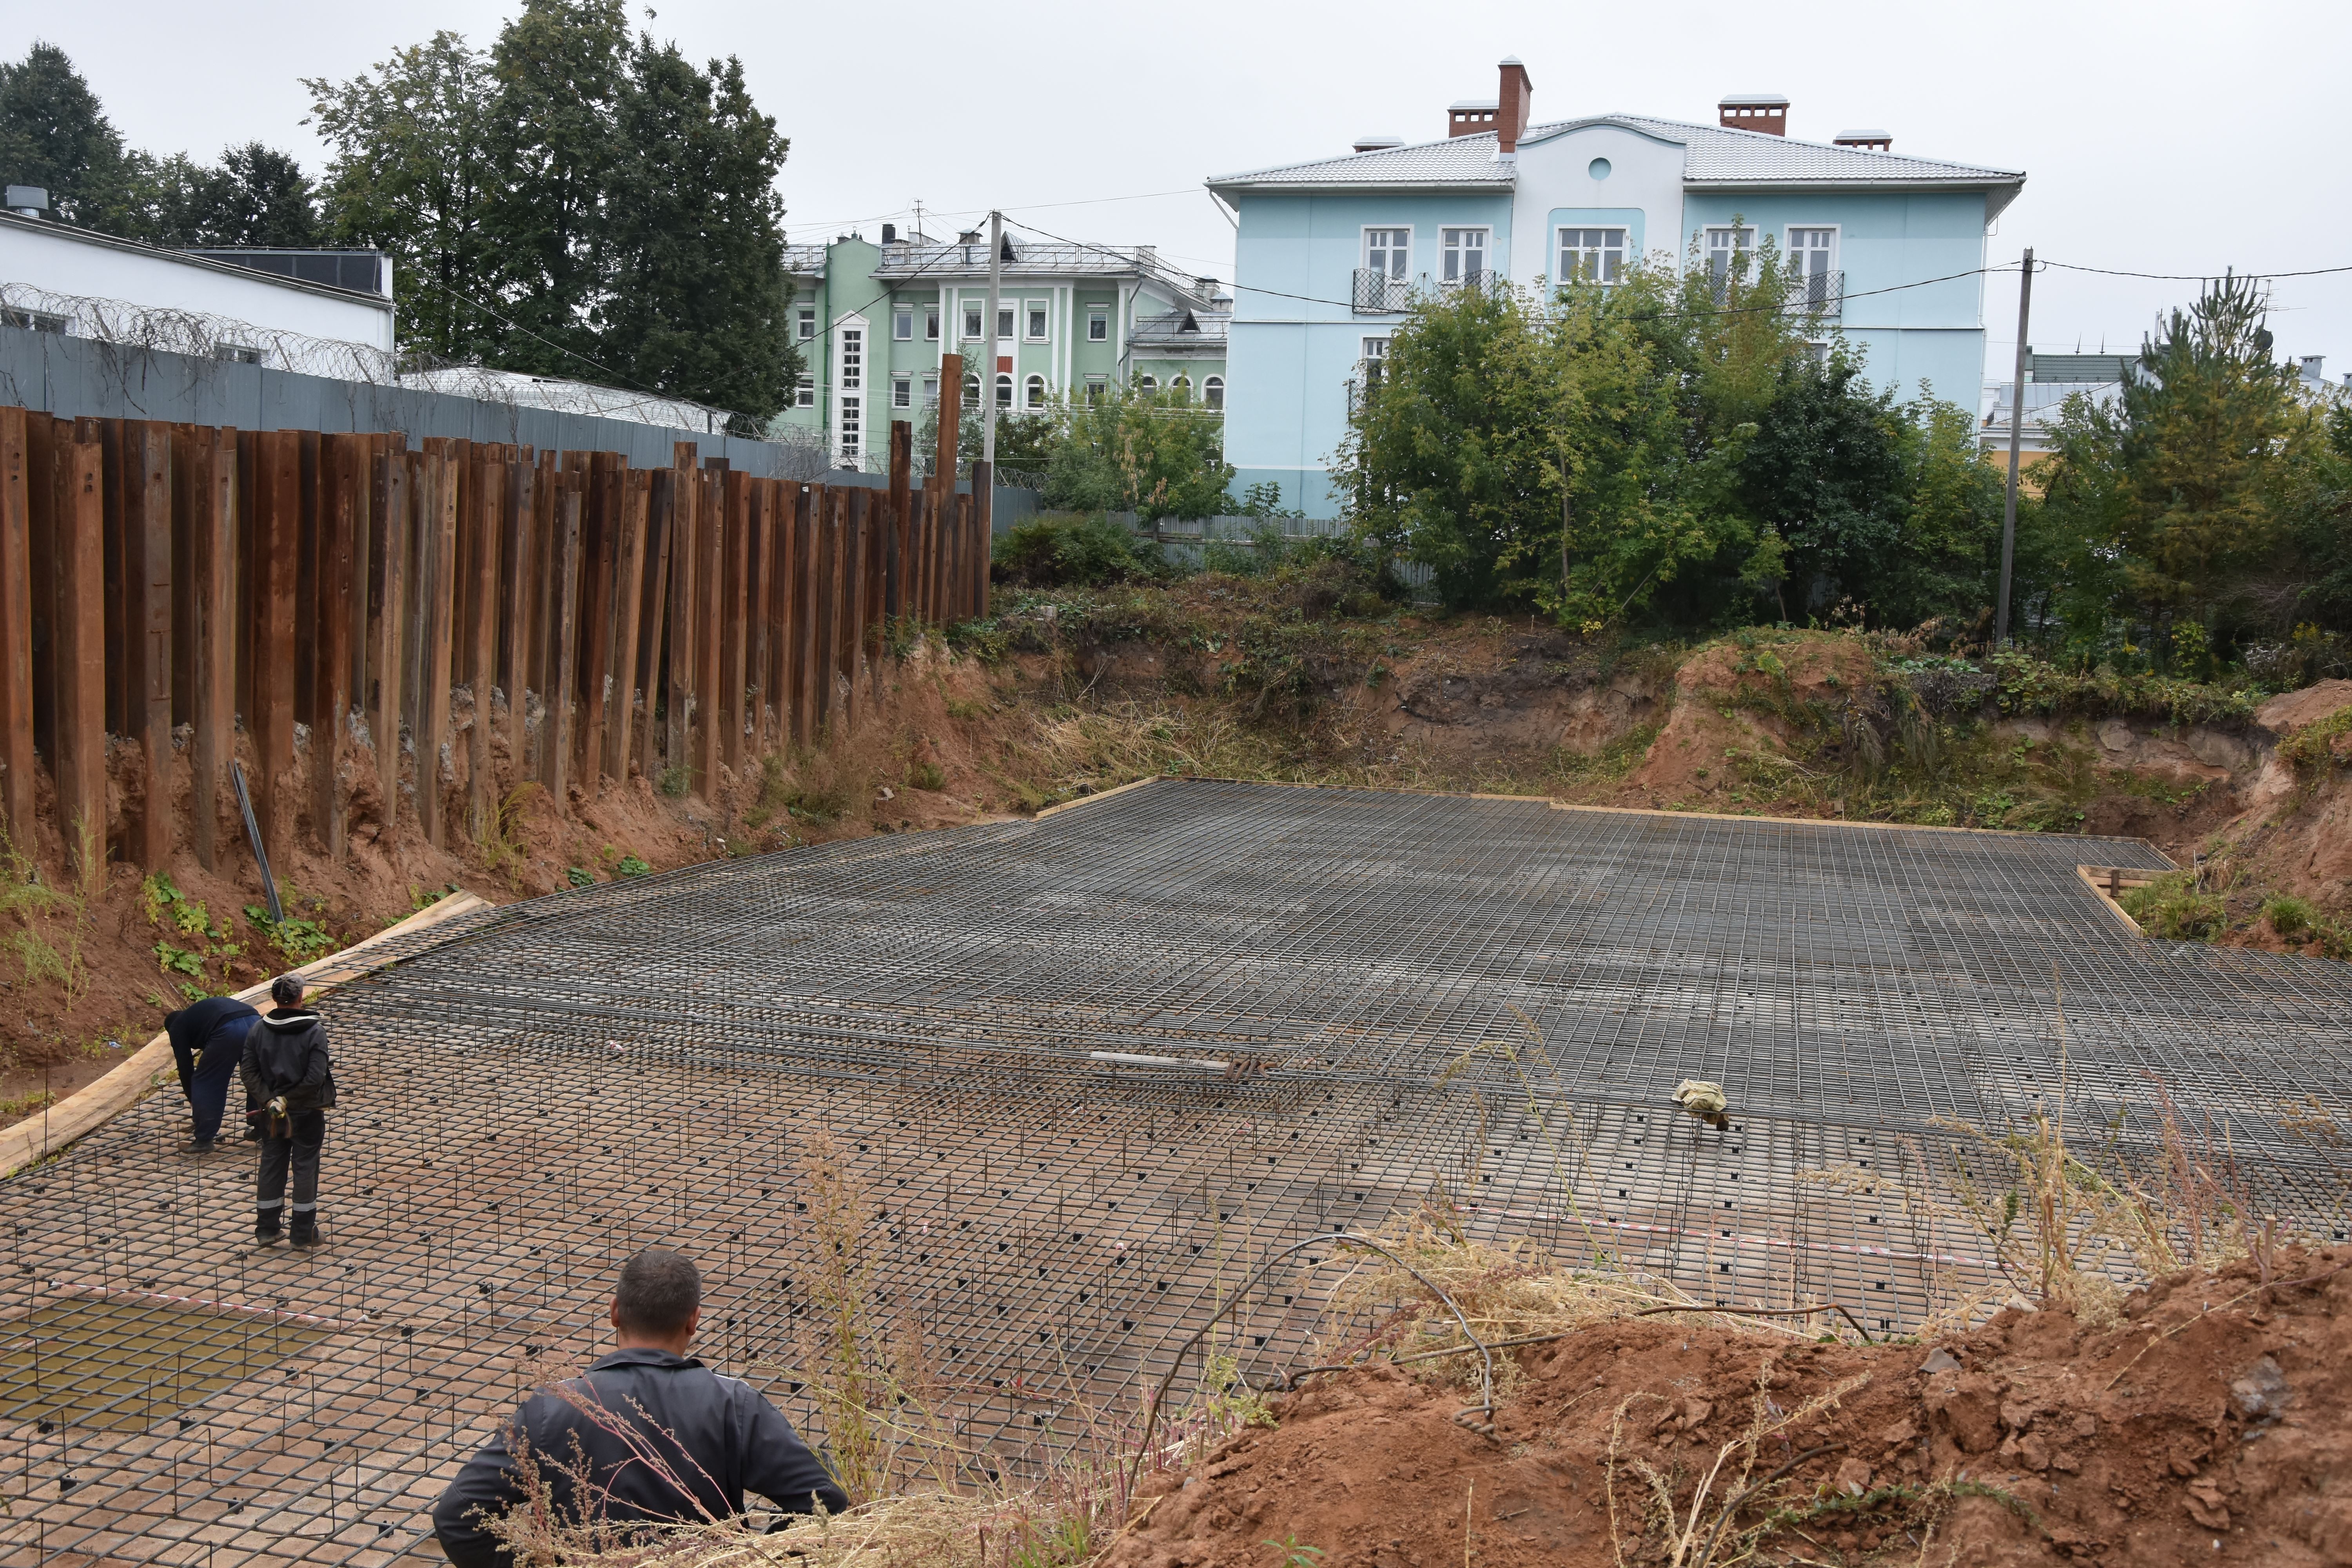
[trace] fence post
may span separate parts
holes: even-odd
[[[538,573],[534,571],[535,465],[519,458],[508,462],[502,512],[499,666],[507,705],[508,774],[517,788],[531,775],[527,758],[528,707],[532,645],[531,614],[539,597]]]
[[[992,511],[994,482],[992,463],[975,466],[972,485],[974,528],[974,549],[971,577],[971,615],[976,617],[985,617],[988,608],[991,557],[992,553]]]
[[[70,864],[84,880],[93,884],[102,876],[106,855],[105,580],[102,447],[95,441],[60,440],[54,471],[58,604],[56,669],[58,683],[58,811]]]
[[[120,464],[114,478],[121,488],[122,735],[137,748],[136,770],[141,782],[139,810],[126,826],[129,858],[150,871],[166,866],[173,847],[172,622],[170,426],[150,421],[125,421],[119,424]]]
[[[789,572],[790,636],[788,684],[791,691],[793,740],[803,749],[813,743],[815,709],[814,668],[815,643],[816,602],[814,574],[825,489],[822,485],[795,485],[792,506],[792,537]]]
[[[281,778],[292,771],[295,683],[296,592],[301,525],[301,449],[295,432],[273,431],[254,433],[256,492],[252,499],[248,540],[251,554],[250,710],[247,714],[247,730],[253,739],[258,779],[254,803],[265,847],[274,860],[282,861],[291,844],[294,814],[291,800],[280,793]]]
[[[616,549],[616,579],[611,616],[613,651],[610,677],[612,710],[604,736],[604,771],[618,783],[626,782],[635,726],[635,704],[651,470],[622,469],[617,476],[619,541]]]
[[[373,675],[373,689],[365,697],[377,785],[381,798],[382,831],[388,838],[397,821],[400,790],[401,723],[407,651],[406,642],[407,563],[412,521],[414,459],[404,450],[382,450],[373,458],[373,519],[370,540],[370,645],[368,664]]]
[[[882,498],[871,489],[861,488],[850,491],[851,506],[846,526],[845,580],[846,584],[844,669],[846,684],[844,720],[845,733],[853,732],[859,722],[863,706],[860,699],[861,673],[865,647],[869,523],[877,509],[872,504]]]
[[[331,860],[341,860],[346,849],[347,808],[340,777],[350,705],[352,607],[360,475],[358,455],[364,437],[343,433],[322,437],[318,457],[315,570],[313,702],[310,757],[313,825]]]
[[[36,858],[38,843],[35,820],[34,653],[29,469],[26,410],[21,407],[0,408],[0,812],[16,853],[29,861]]]
[[[724,547],[718,627],[719,689],[713,711],[724,725],[719,757],[730,771],[740,773],[742,763],[747,698],[747,621],[750,517],[749,474],[731,469],[719,476],[723,492]]]
[[[697,469],[682,466],[673,470],[671,495],[670,580],[668,585],[667,710],[666,719],[666,767],[677,770],[691,788],[690,711],[696,670],[694,657],[696,542],[699,526],[699,486]]]
[[[722,470],[709,467],[698,472],[699,522],[696,542],[694,662],[695,678],[694,784],[710,800],[717,783],[724,700],[720,687],[720,627],[722,616],[725,550]]]
[[[464,627],[473,698],[473,718],[468,732],[467,796],[470,831],[479,839],[495,832],[499,803],[491,745],[494,715],[493,692],[496,673],[496,626],[499,600],[497,572],[500,545],[499,519],[506,489],[500,458],[478,451],[470,467],[472,510],[466,568],[468,588],[464,603],[470,617]]]
[[[417,767],[418,821],[428,841],[437,847],[446,847],[440,764],[451,700],[454,622],[458,571],[457,559],[460,459],[452,454],[427,457],[429,513],[420,519],[425,530],[420,554],[419,689],[414,736]]]
[[[669,629],[667,617],[677,479],[673,469],[648,470],[644,553],[646,563],[638,632],[638,649],[633,679],[643,694],[644,712],[635,745],[640,775],[650,784],[656,783],[660,770],[656,746],[656,715],[661,707],[665,674],[664,640]]]
[[[557,474],[551,469],[541,472],[551,497],[554,562],[550,574],[553,585],[548,632],[546,689],[541,742],[541,781],[560,811],[568,811],[568,780],[574,747],[574,699],[577,676],[578,622],[583,548],[582,476],[574,469]]]

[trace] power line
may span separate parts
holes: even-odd
[[[2221,274],[2210,273],[2190,275],[2159,274],[2099,268],[2053,261],[2037,262],[2038,268],[2057,268],[2087,273],[2157,280],[2209,282],[2226,276],[2234,276],[2252,280],[2263,280],[2339,274],[2352,272],[2352,265],[2287,271],[2238,273],[2230,268]]]

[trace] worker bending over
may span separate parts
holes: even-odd
[[[247,1136],[261,1142],[257,1186],[256,1241],[266,1246],[278,1241],[291,1174],[291,1242],[299,1248],[317,1245],[317,1194],[326,1111],[337,1103],[324,1026],[317,1013],[300,1006],[305,992],[299,980],[289,973],[272,982],[273,1008],[252,1026],[240,1068],[247,1100]]]
[[[714,1522],[741,1514],[747,1491],[758,1494],[786,1513],[845,1510],[848,1497],[774,1405],[743,1381],[714,1373],[686,1353],[699,1321],[700,1277],[692,1262],[679,1253],[652,1247],[632,1257],[621,1272],[609,1313],[616,1349],[592,1363],[583,1375],[530,1394],[500,1435],[467,1462],[435,1507],[437,1541],[456,1568],[509,1568],[512,1556],[488,1526],[533,1492],[520,1467],[533,1465],[554,1525]]]
[[[241,1065],[247,1035],[257,1015],[253,1007],[231,996],[209,997],[166,1016],[165,1029],[174,1056],[180,1083],[191,1110],[191,1152],[209,1152],[215,1149],[230,1082]]]

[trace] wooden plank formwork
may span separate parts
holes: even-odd
[[[37,853],[35,710],[31,486],[33,479],[26,425],[36,416],[20,407],[0,408],[0,821],[14,854],[31,860]]]

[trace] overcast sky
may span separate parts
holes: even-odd
[[[949,225],[993,205],[1065,237],[1150,244],[1195,271],[1232,277],[1232,228],[1199,184],[1211,174],[1343,152],[1358,133],[1442,136],[1447,102],[1494,94],[1497,59],[1516,54],[1530,69],[1538,121],[1617,110],[1706,121],[1725,91],[1769,90],[1790,98],[1790,134],[1821,141],[1851,125],[1890,130],[1897,151],[2027,171],[2028,184],[1989,242],[1990,261],[2011,262],[2029,243],[2042,259],[2160,274],[2352,267],[2344,97],[2352,54],[2352,6],[2342,0],[2239,0],[2228,6],[2160,0],[1987,0],[1939,7],[1685,0],[1643,5],[1192,0],[1183,4],[771,5],[659,0],[632,19],[698,57],[739,54],[755,95],[793,143],[782,181],[793,238],[812,240],[905,216],[917,200]],[[513,3],[437,0],[351,9],[284,0],[124,0],[111,6],[12,6],[12,58],[37,34],[68,49],[132,144],[214,157],[225,144],[259,138],[321,164],[299,77],[347,77],[442,27],[487,45]],[[2033,342],[2044,350],[2135,345],[2158,311],[2196,286],[2058,271],[2036,279]],[[2283,353],[2327,354],[2332,379],[2352,370],[2352,272],[2275,283],[2273,326]],[[2016,283],[1994,278],[1985,303],[1992,374],[2005,379],[2015,336]]]

